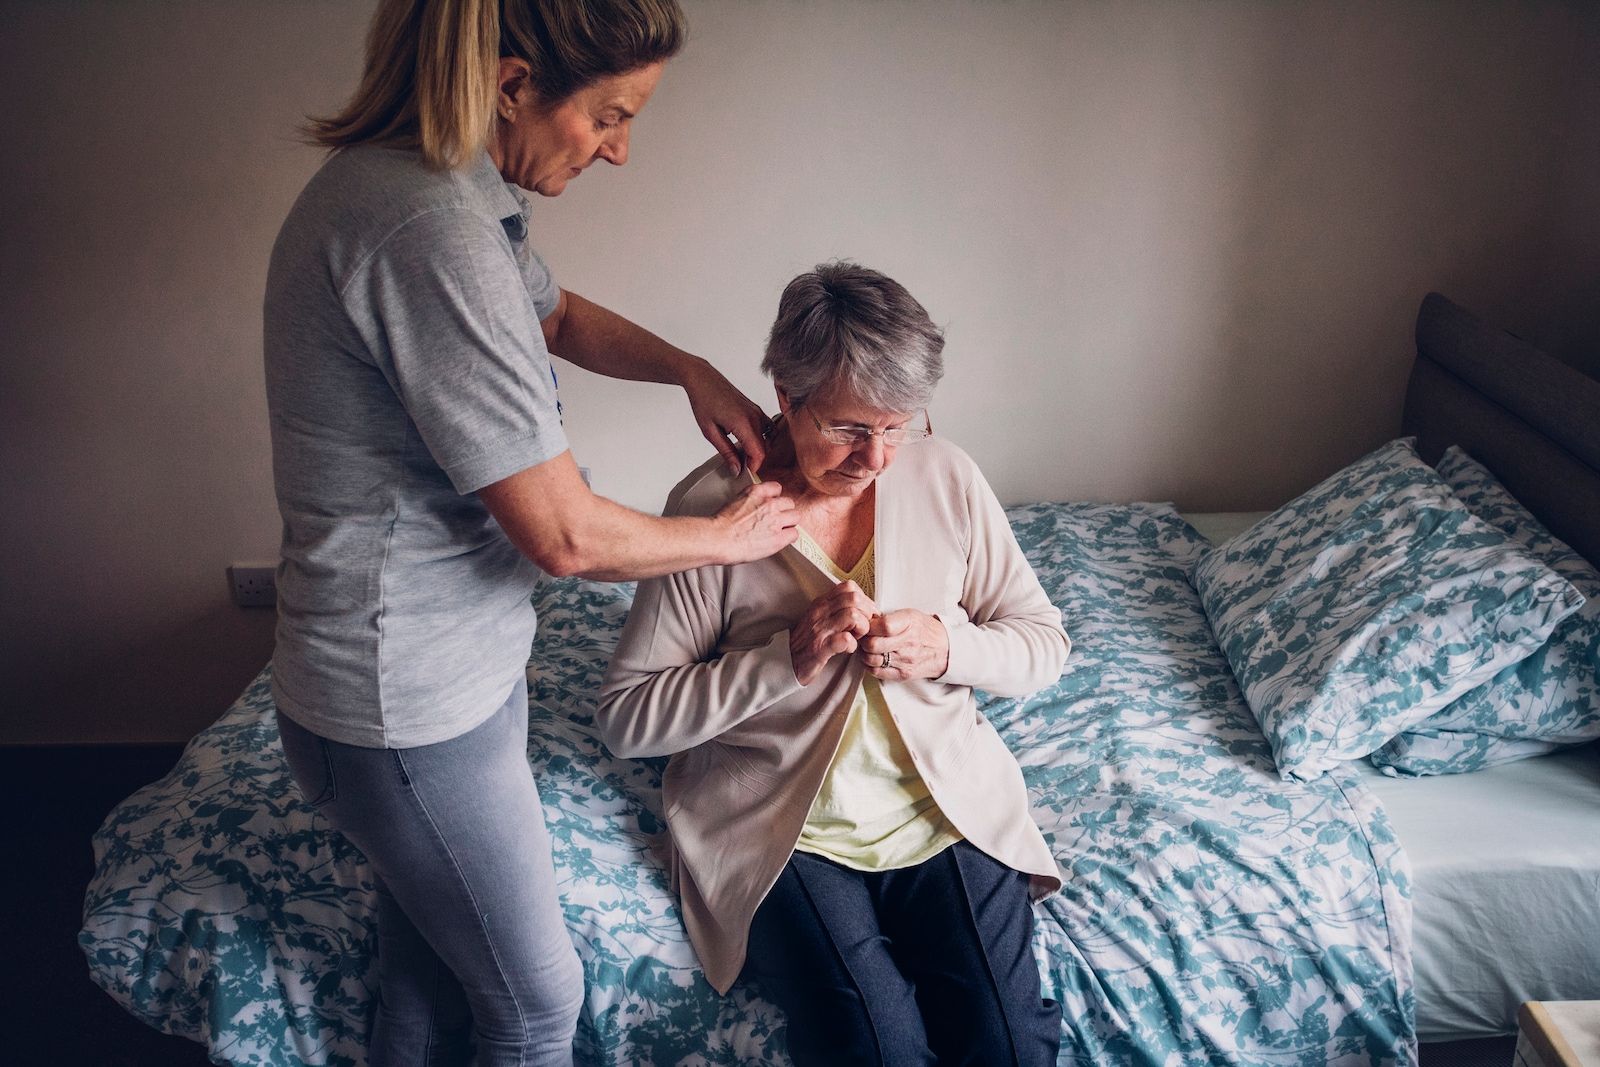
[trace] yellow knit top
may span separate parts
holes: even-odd
[[[885,701],[878,680],[867,674],[854,692],[841,741],[809,814],[795,850],[815,854],[860,871],[880,871],[912,866],[928,860],[962,838],[936,804],[914,766]],[[842,571],[803,530],[794,547],[837,581],[853,580],[869,598],[875,596],[875,546],[871,542],[851,571]]]

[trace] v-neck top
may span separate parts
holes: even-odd
[[[794,849],[818,855],[855,870],[882,871],[912,866],[927,861],[962,838],[942,813],[915,766],[886,703],[878,679],[865,674],[851,695],[841,738]],[[868,597],[875,597],[875,540],[870,542],[855,565],[846,572],[802,529],[793,547],[836,581],[853,580]]]

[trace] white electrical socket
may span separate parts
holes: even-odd
[[[235,563],[226,568],[232,597],[235,603],[244,607],[272,607],[276,606],[275,563]]]

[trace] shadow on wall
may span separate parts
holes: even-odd
[[[1215,507],[1273,507],[1283,499],[1222,499],[1251,484],[1307,487],[1398,431],[1404,391],[1414,354],[1413,327],[1422,296],[1440,290],[1496,323],[1514,329],[1513,311],[1545,321],[1572,316],[1546,288],[1573,265],[1549,261],[1562,247],[1556,224],[1575,177],[1559,166],[1563,142],[1525,121],[1527,111],[1561,114],[1595,93],[1593,75],[1581,75],[1583,65],[1542,62],[1551,27],[1516,18],[1485,17],[1445,39],[1427,31],[1436,10],[1393,8],[1261,9],[1234,29],[1256,37],[1234,127],[1243,132],[1230,148],[1228,172],[1216,186],[1233,194],[1216,252],[1214,363],[1196,389],[1199,438],[1222,441],[1254,468],[1242,482],[1215,471],[1188,471],[1184,492]],[[1485,53],[1500,53],[1506,62],[1487,72],[1480,61]],[[1323,87],[1291,96],[1273,89],[1285,84]]]
[[[276,612],[269,609],[244,609],[226,604],[121,645],[113,640],[95,649],[70,650],[16,673],[24,680],[1,741],[8,744],[61,743],[58,721],[64,708],[84,709],[70,719],[95,723],[93,731],[78,729],[70,741],[80,744],[185,741],[218,718],[271,658]],[[231,694],[219,703],[215,694]]]
[[[1600,113],[1600,58],[1596,58],[1600,34],[1600,5],[1588,4],[1578,10],[1588,24],[1562,38],[1567,55],[1549,65],[1567,105],[1565,129],[1573,133],[1563,139],[1569,150],[1550,169],[1558,178],[1556,207],[1546,232],[1548,261],[1542,274],[1525,294],[1525,307],[1532,311],[1519,320],[1514,309],[1503,313],[1486,302],[1482,313],[1545,351],[1600,381],[1600,211],[1597,207],[1597,177],[1600,173],[1600,138],[1579,135],[1579,131],[1596,129],[1594,116]],[[1493,293],[1494,277],[1482,279],[1484,292]],[[1478,287],[1463,289],[1463,300],[1470,299]]]

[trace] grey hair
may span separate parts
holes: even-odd
[[[783,292],[761,366],[793,404],[799,405],[818,393],[838,384],[869,406],[887,411],[908,412],[927,407],[943,374],[943,336],[923,307],[902,285],[882,273],[847,261],[834,261],[792,279]]]

